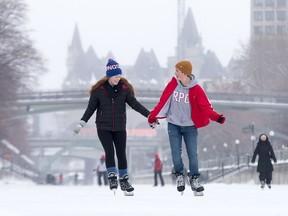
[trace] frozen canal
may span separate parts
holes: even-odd
[[[107,187],[89,186],[62,186],[34,185],[30,183],[0,182],[0,215],[3,216],[117,216],[127,215],[148,216],[175,216],[179,215],[184,216],[201,216],[254,216],[258,215],[265,216],[288,216],[288,185],[272,185],[271,191],[267,188],[261,190],[259,185],[252,184],[243,184],[239,185],[235,184],[228,185],[222,184],[205,184],[205,195],[202,197],[194,197],[192,192],[187,185],[183,197],[177,192],[175,186],[167,185],[164,187],[153,187],[149,185],[134,185],[136,194],[132,197],[125,197],[122,192],[118,189],[115,196]]]

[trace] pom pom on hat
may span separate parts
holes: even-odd
[[[111,77],[117,75],[122,74],[122,70],[119,68],[119,64],[115,61],[113,59],[109,59],[107,64],[106,67],[106,76]]]
[[[189,76],[192,74],[192,65],[190,61],[184,61],[186,60],[182,61],[181,61],[176,64],[175,67],[176,68],[185,74]]]

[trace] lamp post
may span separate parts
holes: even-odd
[[[226,158],[228,156],[227,152],[228,153],[227,149],[228,145],[225,141],[223,144],[223,146],[225,150],[225,154]]]
[[[273,146],[273,138],[275,134],[275,133],[272,129],[269,133],[269,135],[271,138],[271,143]]]
[[[207,159],[206,155],[207,151],[207,148],[205,147],[204,146],[203,150],[205,158],[205,162]]]
[[[255,142],[256,138],[255,135],[251,135],[251,138],[250,138],[252,142],[252,154],[253,154],[255,146]]]
[[[239,149],[240,140],[238,139],[236,139],[235,142],[236,149],[237,155],[237,165],[239,169],[240,162]]]

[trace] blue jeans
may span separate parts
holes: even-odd
[[[186,147],[189,163],[189,166],[190,176],[197,174],[199,174],[198,165],[198,158],[197,141],[198,133],[197,128],[194,127],[196,126],[181,126],[175,125],[171,123],[168,123],[168,132],[171,150],[172,156],[173,166],[174,164],[175,173],[183,173],[184,171],[184,166],[182,158],[182,137],[184,138],[184,142]]]

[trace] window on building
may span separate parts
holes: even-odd
[[[288,0],[277,0],[277,6],[282,7],[282,6],[286,6],[286,1]]]
[[[275,34],[275,30],[274,26],[265,26],[265,34],[267,35],[271,35]]]
[[[254,0],[254,6],[263,6],[264,0]]]
[[[254,35],[263,35],[263,27],[261,26],[254,26]]]
[[[265,14],[265,20],[268,21],[274,21],[274,11],[266,11]]]
[[[265,0],[265,5],[269,7],[273,7],[275,3],[275,0]]]
[[[277,34],[280,35],[286,35],[287,33],[287,27],[284,25],[281,25],[277,26]]]
[[[255,11],[254,14],[254,20],[257,21],[262,21],[263,19],[263,12],[261,11]]]
[[[282,11],[277,11],[277,20],[280,21],[286,21],[286,11],[280,10]]]

